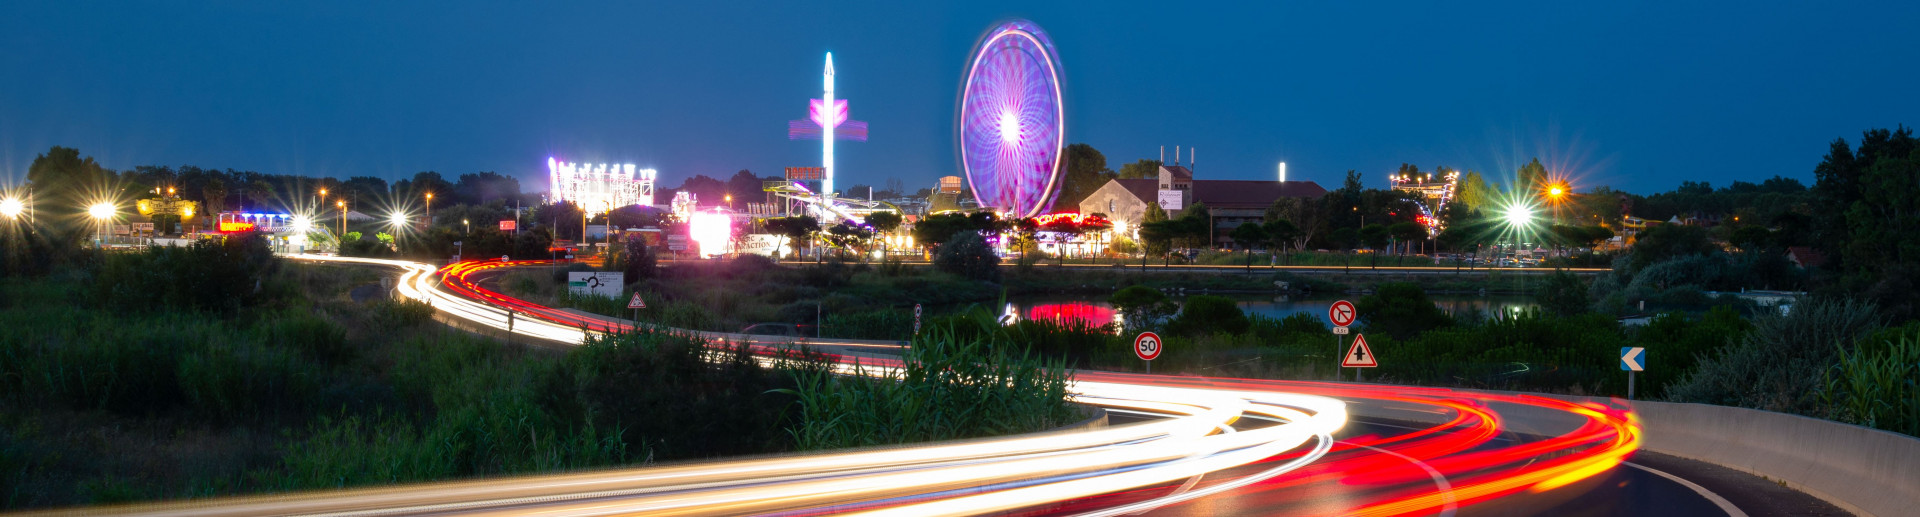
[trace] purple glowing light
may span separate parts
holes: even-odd
[[[977,48],[970,66],[961,102],[959,118],[960,155],[967,178],[980,205],[998,209],[1014,217],[1028,217],[1048,211],[1057,191],[1064,132],[1059,65],[1050,39],[1034,23],[1022,20],[999,25],[988,32]]]

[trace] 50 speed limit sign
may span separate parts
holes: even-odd
[[[1152,332],[1144,332],[1136,338],[1134,343],[1136,354],[1140,359],[1147,361],[1151,361],[1158,357],[1161,353],[1163,348],[1163,344],[1160,337],[1156,334]]]

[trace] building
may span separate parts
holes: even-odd
[[[1316,199],[1327,193],[1326,189],[1311,181],[1225,180],[1195,179],[1189,167],[1177,166],[1161,166],[1158,179],[1115,179],[1102,186],[1080,203],[1078,210],[1085,214],[1102,213],[1115,224],[1116,230],[1130,234],[1138,228],[1149,203],[1157,201],[1170,217],[1179,217],[1196,202],[1207,206],[1214,222],[1214,241],[1217,245],[1230,242],[1226,235],[1245,222],[1265,223],[1265,211],[1277,200],[1283,197],[1310,198]]]

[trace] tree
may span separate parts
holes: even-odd
[[[1259,224],[1251,222],[1245,222],[1231,232],[1229,236],[1235,243],[1242,246],[1246,254],[1246,270],[1249,274],[1252,262],[1251,251],[1256,244],[1262,243],[1268,240],[1268,234]]]
[[[1772,232],[1766,228],[1758,225],[1748,225],[1735,230],[1729,237],[1729,242],[1744,251],[1752,252],[1760,250],[1768,245],[1772,240]]]
[[[726,181],[726,189],[738,203],[764,199],[764,180],[748,170],[742,169]]]
[[[1327,214],[1318,200],[1308,198],[1282,197],[1275,200],[1265,213],[1265,219],[1269,221],[1283,220],[1291,223],[1292,231],[1287,233],[1294,249],[1305,249],[1310,241],[1323,230]]]
[[[806,243],[810,247],[810,236],[820,230],[819,222],[814,218],[806,215],[778,218],[771,218],[764,220],[763,225],[771,233],[782,235],[786,240],[782,243],[792,249],[798,249],[800,243]]]
[[[899,228],[903,221],[903,217],[898,212],[876,212],[868,215],[865,219],[865,223],[871,226],[879,233],[885,235],[890,235]],[[883,240],[883,251],[885,245]]]
[[[1269,219],[1262,228],[1267,237],[1270,250],[1276,250],[1280,252],[1288,251],[1290,246],[1295,240],[1299,232],[1298,227],[1288,220],[1284,219]]]
[[[995,281],[999,280],[998,257],[978,231],[963,230],[951,235],[945,244],[941,246],[934,258],[934,265],[941,270],[974,280]]]
[[[274,190],[268,182],[261,180],[256,180],[247,184],[246,189],[246,197],[253,202],[253,210],[264,210],[267,200],[273,197]]]
[[[1119,177],[1114,171],[1108,169],[1105,156],[1087,143],[1075,143],[1066,147],[1064,151],[1066,162],[1058,197],[1055,206],[1077,207],[1079,203],[1110,180]]]
[[[1707,230],[1696,226],[1677,224],[1652,225],[1638,235],[1631,253],[1629,265],[1630,271],[1638,271],[1649,265],[1675,257],[1710,254],[1719,250],[1709,238]]]
[[[226,211],[226,201],[228,193],[225,182],[218,179],[210,179],[203,184],[202,191],[206,214],[213,215]],[[326,210],[331,207],[321,207]]]
[[[459,176],[447,201],[451,202],[457,199],[460,203],[483,204],[496,200],[509,201],[518,199],[520,195],[520,185],[517,179],[490,171],[485,171],[473,174],[463,174]]]
[[[1151,160],[1143,159],[1130,164],[1124,164],[1118,172],[1118,177],[1122,179],[1156,179],[1160,176],[1158,170],[1162,166],[1162,162],[1158,160]]]
[[[1387,227],[1392,238],[1401,243],[1411,243],[1423,240],[1427,237],[1427,233],[1426,228],[1418,223],[1409,221],[1395,222]],[[1406,251],[1403,247],[1403,255]]]
[[[1532,194],[1542,189],[1551,181],[1547,170],[1539,161],[1536,156],[1529,163],[1524,165],[1516,171],[1516,181],[1513,192]]]
[[[925,217],[914,225],[912,232],[915,241],[925,246],[936,247],[945,243],[956,233],[964,230],[975,231],[981,230],[979,223],[965,214],[950,212]]]
[[[1344,227],[1333,230],[1328,236],[1328,240],[1338,248],[1343,250],[1352,249],[1354,245],[1360,242],[1358,231],[1353,228],[1348,227]]]
[[[99,201],[117,199],[120,193],[113,183],[116,174],[98,165],[91,157],[81,157],[77,149],[54,146],[45,153],[37,156],[29,166],[27,178],[33,187],[33,212],[44,215],[35,217],[35,223],[49,231],[48,237],[63,247],[76,245],[92,235],[93,220],[66,216],[86,213],[86,207]]]

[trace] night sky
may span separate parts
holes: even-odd
[[[527,190],[544,190],[545,159],[628,162],[659,169],[665,187],[697,173],[723,178],[742,168],[771,176],[787,166],[818,165],[818,143],[787,141],[785,121],[804,118],[807,99],[819,96],[823,53],[834,52],[840,97],[850,99],[852,118],[871,123],[871,141],[839,145],[840,186],[898,178],[915,189],[957,170],[953,118],[968,51],[987,28],[1007,18],[1030,18],[1051,34],[1065,69],[1068,142],[1087,142],[1105,153],[1112,168],[1181,145],[1204,150],[1195,171],[1203,179],[1267,179],[1284,159],[1293,178],[1337,186],[1345,170],[1358,169],[1375,187],[1402,162],[1473,169],[1503,177],[1533,155],[1584,187],[1605,184],[1641,193],[1671,189],[1684,179],[1725,183],[1784,175],[1807,181],[1832,138],[1856,140],[1863,129],[1920,123],[1919,3],[1751,2],[1704,6],[1594,2],[1457,6],[1441,3],[1242,6],[1193,2],[967,3],[925,7],[922,2],[833,3],[620,2],[591,7],[474,2],[166,2],[162,3],[8,2],[0,6],[0,177],[20,181],[33,157],[53,145],[76,147],[111,168],[182,164],[309,175],[399,177],[430,169],[449,175],[487,170],[520,176]]]

